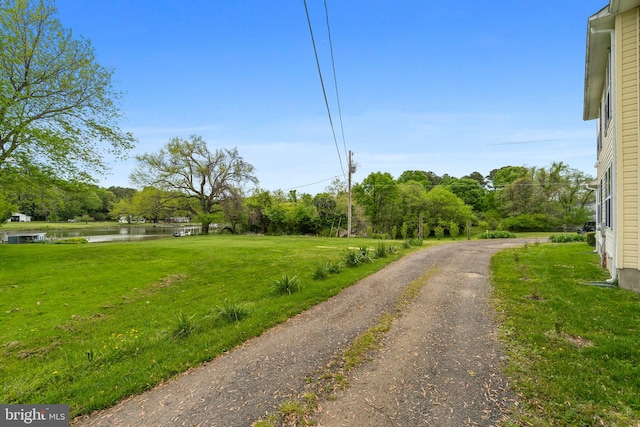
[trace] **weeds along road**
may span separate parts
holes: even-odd
[[[248,426],[265,415],[276,413],[281,403],[304,392],[308,375],[321,370],[362,332],[376,324],[381,315],[394,309],[399,292],[429,269],[437,268],[417,297],[394,322],[383,341],[383,347],[373,354],[373,358],[351,371],[346,389],[337,392],[335,399],[320,402],[312,417],[318,426],[462,426],[469,425],[488,426],[497,424],[513,400],[501,373],[502,349],[495,333],[495,320],[489,297],[488,266],[491,256],[499,250],[524,244],[527,240],[510,239],[460,242],[429,247],[402,259],[350,287],[331,299],[295,317],[260,336],[202,366],[188,372],[141,395],[130,398],[107,410],[74,420],[73,426],[196,426],[229,427]]]

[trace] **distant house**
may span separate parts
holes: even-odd
[[[186,223],[190,222],[190,218],[185,216],[176,216],[174,217],[170,217],[168,218],[168,222],[175,223]]]
[[[612,281],[617,279],[620,287],[640,292],[640,65],[640,0],[610,0],[609,4],[588,19],[587,32],[583,120],[597,120],[597,177],[593,186],[596,190],[596,247],[603,264],[610,272]]]
[[[31,217],[27,215],[20,213],[13,213],[8,221],[9,222],[31,222]]]

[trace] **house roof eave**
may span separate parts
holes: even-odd
[[[611,38],[609,34],[601,31],[614,29],[614,23],[615,15],[611,14],[608,5],[589,18],[587,28],[587,38],[585,69],[584,96],[584,103],[583,120],[590,120],[599,117],[599,109],[604,83],[609,49],[611,45]]]
[[[615,16],[640,6],[640,0],[610,0],[609,4],[589,18],[587,29],[587,41],[585,71],[583,120],[598,119],[600,102],[605,81],[608,53],[611,46],[611,35],[605,30],[613,30],[615,26]]]

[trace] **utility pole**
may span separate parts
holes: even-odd
[[[348,155],[348,217],[347,234],[348,239],[351,237],[352,217],[352,173],[355,173],[355,168],[352,161],[352,152],[353,151],[349,150]]]

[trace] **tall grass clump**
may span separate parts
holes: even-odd
[[[289,276],[285,274],[281,278],[274,281],[272,287],[275,293],[280,294],[288,294],[290,295],[296,292],[301,292],[301,284],[300,279],[296,276]]]
[[[377,258],[382,258],[387,256],[388,255],[388,251],[387,247],[384,242],[380,242],[377,246],[375,252],[376,259]]]
[[[325,263],[325,265],[317,265],[311,277],[315,280],[323,280],[327,278],[329,274],[328,267]]]
[[[198,323],[194,322],[195,315],[188,317],[184,312],[180,312],[178,318],[177,323],[172,333],[172,335],[176,340],[188,338],[191,335],[197,330],[197,324]]]
[[[345,254],[344,259],[344,263],[346,266],[351,268],[360,266],[360,265],[368,263],[373,262],[369,249],[365,247],[361,247],[356,250],[350,250]]]
[[[339,274],[341,270],[343,265],[340,261],[333,261],[335,262],[331,262],[327,263],[327,271],[331,274]]]
[[[219,318],[225,321],[230,323],[234,322],[238,322],[249,316],[250,313],[248,308],[245,305],[230,301],[226,300],[222,304],[210,310],[214,314]]]

